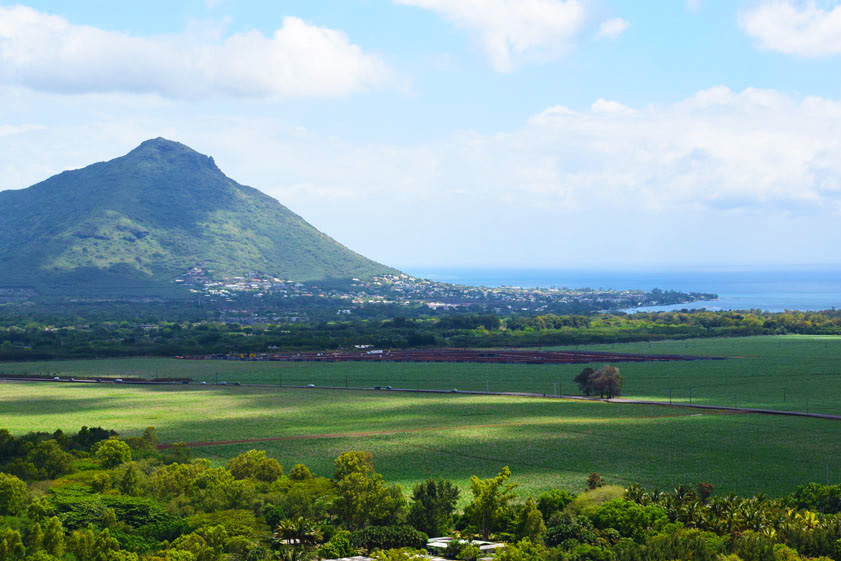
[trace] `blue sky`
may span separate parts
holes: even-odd
[[[247,2],[213,1],[121,3],[82,0],[71,2],[0,3],[0,188],[23,188],[58,172],[121,155],[149,137],[165,136],[211,155],[228,175],[275,197],[321,229],[361,253],[400,267],[455,266],[586,268],[664,268],[838,265],[841,234],[841,5],[834,1],[788,0],[635,2],[619,0],[372,0]]]

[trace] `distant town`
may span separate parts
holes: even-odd
[[[507,315],[550,313],[590,313],[660,305],[685,304],[716,299],[718,295],[705,293],[668,291],[656,289],[650,291],[555,287],[527,288],[508,286],[490,288],[443,283],[402,274],[379,275],[366,279],[354,278],[348,281],[326,282],[296,282],[256,274],[215,280],[208,271],[200,267],[194,267],[174,281],[189,290],[208,306],[219,309],[222,321],[244,325],[269,321],[298,322],[311,320],[310,314],[317,311],[322,318],[326,311],[334,316],[348,316],[369,315],[381,309],[408,315],[447,313],[491,313]]]

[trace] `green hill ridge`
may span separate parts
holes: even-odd
[[[219,279],[253,274],[295,281],[310,281],[369,276],[397,271],[359,255],[318,230],[276,200],[251,187],[240,185],[223,174],[212,159],[176,142],[160,138],[146,141],[125,156],[59,174],[23,190],[0,191],[0,287],[30,286],[43,293],[66,293],[108,290],[134,295],[172,288],[176,278],[197,265]]]

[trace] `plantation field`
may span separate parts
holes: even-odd
[[[145,427],[154,425],[162,441],[224,441],[274,438],[279,440],[194,448],[194,453],[220,462],[250,448],[265,449],[287,468],[301,461],[321,475],[332,474],[331,459],[346,450],[359,449],[372,451],[377,467],[387,479],[408,486],[426,477],[449,477],[465,487],[471,474],[489,477],[508,464],[523,493],[536,493],[554,486],[580,491],[589,472],[598,471],[610,483],[638,482],[649,487],[670,488],[679,483],[713,482],[720,493],[752,494],[761,491],[775,495],[789,493],[799,484],[811,481],[841,480],[841,421],[709,412],[660,406],[643,406],[572,400],[448,394],[421,394],[232,386],[130,386],[113,384],[11,383],[0,383],[0,425],[20,434],[33,430],[76,430],[84,424],[117,429],[124,436],[140,434]]]
[[[689,354],[729,357],[719,361],[617,363],[625,380],[623,394],[628,397],[667,401],[688,402],[716,405],[754,407],[841,414],[841,336],[763,336],[731,339],[706,339],[582,347],[588,349],[661,354]],[[213,384],[219,381],[275,385],[305,385],[312,383],[321,386],[420,388],[578,394],[578,387],[571,381],[585,365],[509,365],[402,363],[297,363],[218,361],[187,361],[163,358],[138,358],[27,363],[0,363],[0,372],[74,376],[169,377],[186,377]]]

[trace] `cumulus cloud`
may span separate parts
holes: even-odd
[[[553,59],[568,51],[573,45],[576,37],[585,23],[586,13],[584,2],[578,0],[394,0],[400,4],[409,5],[431,10],[453,24],[470,32],[476,42],[484,51],[494,69],[501,72],[511,72],[523,59]]]
[[[617,37],[627,29],[630,24],[628,21],[621,18],[613,18],[602,23],[596,36],[596,38],[607,38],[612,39]]]
[[[364,52],[341,31],[309,24],[296,17],[285,17],[281,27],[268,37],[256,31],[237,33],[223,38],[220,33],[190,30],[180,34],[143,37],[70,23],[63,18],[22,6],[0,7],[0,81],[45,91],[66,93],[105,92],[155,93],[166,97],[190,99],[219,96],[253,97],[257,98],[342,97],[368,88],[381,86],[394,80],[393,72],[378,56]]]
[[[319,134],[259,111],[250,117],[215,114],[174,103],[152,112],[132,108],[139,96],[64,96],[35,92],[35,108],[20,118],[33,123],[40,109],[51,106],[70,123],[0,138],[0,187],[24,187],[62,170],[121,155],[149,137],[164,135],[213,156],[225,173],[240,182],[260,188],[352,248],[389,263],[486,264],[562,266],[572,254],[577,265],[650,260],[722,263],[814,259],[833,254],[841,238],[836,225],[841,208],[841,100],[816,97],[796,98],[774,90],[713,87],[666,105],[629,107],[616,100],[598,99],[588,107],[552,106],[537,112],[520,127],[492,133],[465,131],[422,143],[362,142]],[[0,108],[9,102],[0,90]]]
[[[632,114],[635,111],[616,101],[606,100],[601,98],[592,104],[591,110],[596,113]]]
[[[696,11],[700,9],[702,2],[702,0],[687,0],[686,3],[686,8],[691,11]]]
[[[756,39],[761,48],[789,54],[813,57],[841,54],[841,5],[823,8],[811,0],[796,3],[789,0],[773,0],[763,2],[742,13],[739,21],[742,28],[746,33]]]

